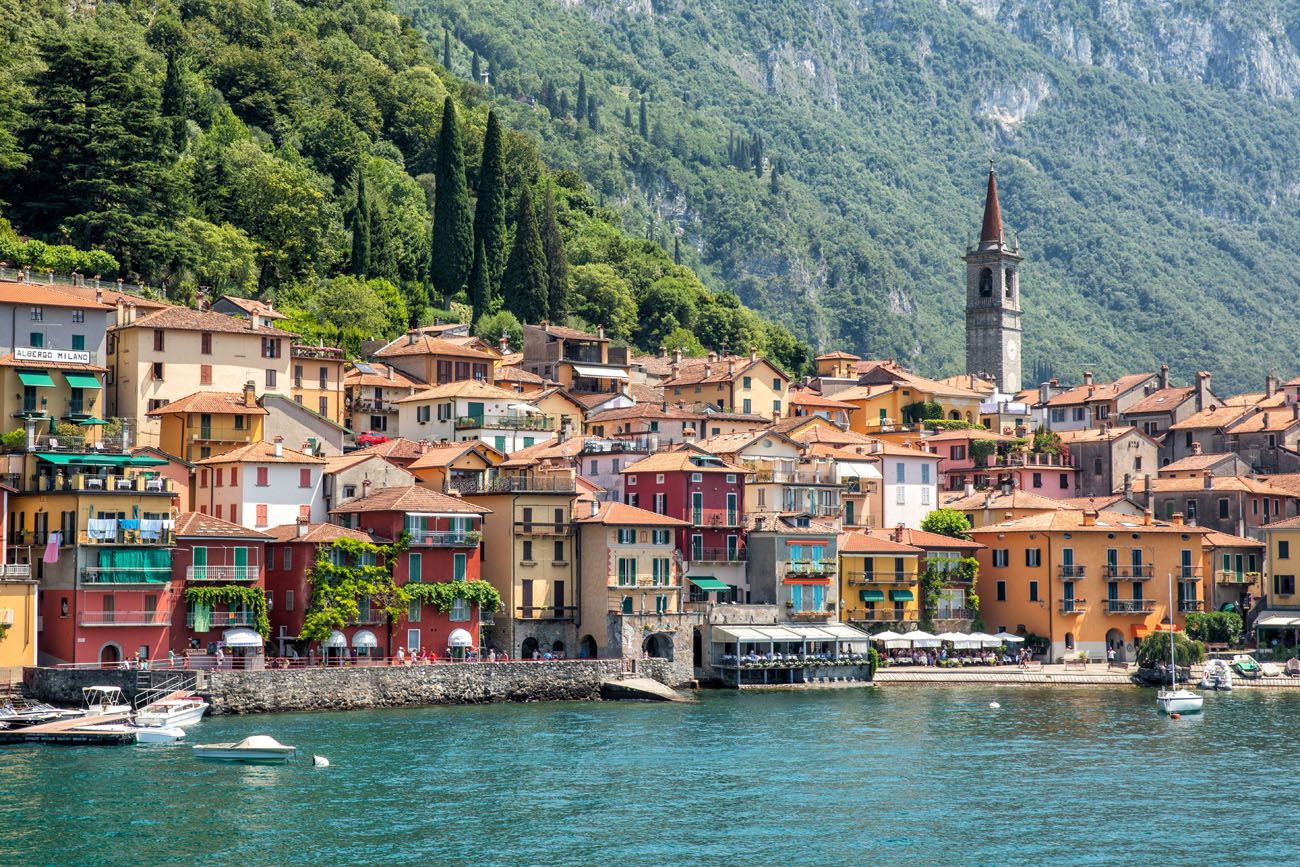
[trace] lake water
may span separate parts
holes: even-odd
[[[1195,864],[1295,863],[1300,856],[1291,791],[1300,774],[1300,694],[1256,690],[1207,697],[1205,715],[1173,721],[1156,714],[1153,692],[1142,689],[892,687],[877,689],[750,694],[709,692],[695,705],[620,703],[504,705],[207,719],[190,730],[190,743],[232,740],[268,732],[308,756],[281,767],[198,763],[183,746],[98,748],[0,747],[0,863],[29,864],[205,863],[231,865],[307,863],[598,864]],[[311,753],[328,756],[331,768],[312,768]]]

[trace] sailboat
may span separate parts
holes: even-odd
[[[1160,711],[1167,714],[1195,713],[1202,711],[1203,697],[1191,690],[1178,688],[1174,634],[1172,578],[1171,573],[1167,573],[1169,596],[1169,613],[1170,666],[1171,680],[1168,690],[1162,687],[1158,693],[1157,702]]]

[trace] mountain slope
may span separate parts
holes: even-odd
[[[1027,256],[1024,278],[1026,370],[1075,377],[1085,365],[1102,375],[1170,363],[1179,376],[1212,366],[1224,388],[1252,386],[1300,349],[1300,334],[1283,315],[1300,295],[1292,252],[1300,242],[1300,158],[1294,150],[1300,119],[1288,97],[1300,83],[1294,4],[1170,4],[1139,0],[1094,4],[1079,0],[954,2],[821,0],[754,4],[731,0],[398,0],[420,28],[440,42],[444,24],[456,35],[453,67],[468,67],[474,50],[493,73],[491,94],[516,125],[536,133],[546,158],[580,168],[630,228],[665,244],[680,230],[684,256],[706,280],[727,288],[821,347],[844,346],[874,357],[895,356],[931,373],[955,373],[963,365],[961,248],[977,229],[986,160],[997,159],[1004,214]],[[580,74],[599,104],[597,130],[569,112]],[[762,139],[761,177],[731,165],[735,141]],[[641,95],[648,104],[646,136],[638,128]],[[785,165],[774,191],[770,169]]]

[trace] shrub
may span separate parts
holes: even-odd
[[[1142,668],[1155,668],[1161,664],[1168,665],[1170,647],[1169,634],[1165,632],[1156,632],[1143,639],[1137,650],[1137,663]],[[1181,633],[1174,633],[1175,660],[1179,667],[1186,667],[1201,661],[1205,658],[1205,646],[1200,642],[1189,638]]]
[[[1194,640],[1209,643],[1220,643],[1234,646],[1239,643],[1243,629],[1242,617],[1237,613],[1228,611],[1217,611],[1213,612],[1189,612],[1186,616],[1186,628],[1188,637]]]

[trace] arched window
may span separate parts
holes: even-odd
[[[1008,299],[1014,299],[1014,282],[1015,270],[1009,267],[1004,270],[1004,285],[1005,297]]]
[[[987,267],[981,270],[979,278],[979,295],[982,297],[991,297],[993,293],[991,269]]]
[[[1074,637],[1072,633],[1067,632],[1064,637],[1065,645],[1066,649],[1074,649]]]
[[[949,414],[950,420],[960,420],[961,416],[959,412],[955,410],[951,410]]]

